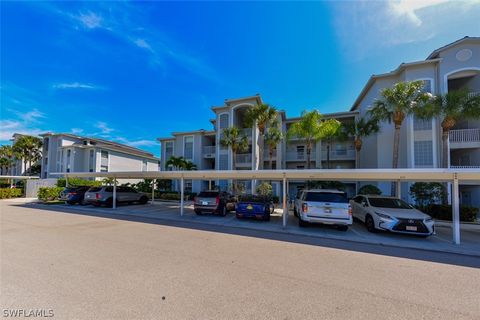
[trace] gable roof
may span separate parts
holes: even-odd
[[[432,59],[438,58],[440,52],[441,52],[457,45],[461,43],[468,42],[476,42],[480,41],[480,37],[474,37],[464,36],[466,37],[457,40],[451,43],[437,49],[436,49],[426,58],[427,60]]]

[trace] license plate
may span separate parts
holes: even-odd
[[[206,201],[202,201],[201,204],[204,205],[208,205],[208,202]]]
[[[415,226],[406,226],[406,230],[409,231],[417,231],[417,227]]]
[[[325,208],[324,211],[326,213],[331,213],[332,212],[331,208]]]
[[[247,205],[246,209],[247,207],[247,210],[253,210],[253,206],[251,205]]]

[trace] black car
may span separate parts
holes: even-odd
[[[205,212],[214,213],[224,216],[230,211],[235,210],[235,198],[230,194],[226,192],[214,191],[201,191],[194,199],[194,209],[195,213],[199,215]]]
[[[76,204],[85,205],[88,203],[84,200],[85,194],[89,189],[91,187],[85,186],[81,186],[79,187],[68,187],[63,190],[60,194],[59,199],[65,201],[66,204],[72,205]]]

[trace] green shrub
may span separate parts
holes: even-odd
[[[61,187],[60,187],[56,186],[58,187],[40,187],[37,195],[38,199],[44,201],[44,202],[51,201],[58,199],[60,192],[65,188]]]
[[[437,203],[446,203],[447,194],[445,186],[441,183],[435,182],[417,182],[411,185],[409,193],[414,199],[417,206],[424,208],[432,204]]]
[[[11,198],[20,197],[22,196],[22,189],[14,188],[0,188],[0,199],[7,199]]]
[[[364,185],[359,189],[358,194],[369,195],[381,195],[381,193],[382,193],[380,189],[374,185]]]
[[[425,208],[424,212],[436,219],[452,221],[452,205],[447,205],[431,204]],[[461,206],[460,209],[460,221],[470,222],[474,222],[478,213],[480,209],[475,207]]]
[[[90,180],[78,178],[68,178],[68,181],[69,187],[89,186],[93,187],[97,187],[102,185],[101,181],[94,180]],[[61,178],[57,180],[57,187],[66,187],[66,180],[63,178]]]
[[[164,193],[159,196],[159,198],[162,200],[180,200],[180,194],[178,193]]]
[[[257,186],[256,190],[259,195],[266,196],[272,195],[273,191],[272,185],[270,183],[266,182],[263,182]]]

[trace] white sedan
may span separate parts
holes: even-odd
[[[428,236],[434,233],[434,220],[428,215],[423,213],[400,199],[394,197],[390,197],[373,195],[359,195],[350,200],[353,217],[358,219],[365,223],[366,228],[370,232],[375,232],[379,230],[389,231],[398,233],[413,234],[423,236]]]

